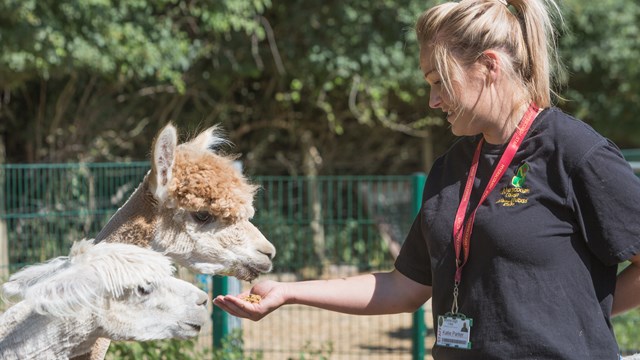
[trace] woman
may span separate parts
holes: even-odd
[[[612,316],[640,305],[640,183],[615,145],[586,125],[551,106],[551,84],[556,52],[550,10],[558,10],[551,0],[466,0],[435,6],[421,15],[415,27],[420,45],[420,66],[431,89],[429,105],[445,112],[453,133],[461,138],[432,166],[425,187],[421,211],[415,220],[392,271],[333,280],[284,283],[269,281],[257,284],[250,292],[264,297],[260,303],[249,303],[235,296],[217,297],[213,303],[234,315],[258,320],[284,304],[301,304],[352,314],[384,314],[414,311],[431,297],[437,339],[431,354],[438,359],[617,359],[618,351],[610,320]],[[616,275],[618,262],[632,261],[620,275]]]

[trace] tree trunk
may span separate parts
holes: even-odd
[[[424,137],[422,141],[422,148],[423,170],[426,173],[428,173],[432,166],[435,160],[434,157],[434,151],[433,136],[431,136],[431,132],[429,129],[429,136]]]
[[[9,255],[8,236],[5,216],[6,214],[5,207],[6,207],[5,184],[5,172],[4,165],[6,161],[5,146],[2,136],[0,139],[0,282],[9,278]]]
[[[309,131],[305,131],[301,138],[304,155],[303,165],[304,173],[308,180],[310,215],[311,220],[310,223],[314,247],[314,251],[320,262],[320,273],[327,264],[327,260],[325,254],[325,239],[324,226],[322,222],[322,208],[321,197],[318,179],[319,169],[322,163],[322,159],[317,149],[313,143],[313,134]]]

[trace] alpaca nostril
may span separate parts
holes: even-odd
[[[266,255],[269,259],[273,259],[275,257],[275,253],[274,252],[264,251],[258,250],[259,253]]]
[[[208,296],[203,296],[198,299],[196,303],[197,303],[198,306],[206,306],[208,302]]]

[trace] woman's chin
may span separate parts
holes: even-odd
[[[452,124],[451,127],[451,131],[453,135],[458,136],[464,136],[466,135],[463,129],[458,128]]]

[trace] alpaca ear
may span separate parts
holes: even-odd
[[[209,128],[201,132],[198,136],[183,145],[202,150],[211,151],[215,151],[215,149],[221,145],[224,145],[229,143],[222,135],[222,131],[220,127],[216,125]]]
[[[47,279],[68,266],[69,266],[69,261],[67,256],[61,256],[42,264],[32,265],[24,268],[11,276],[7,282],[2,285],[2,294],[5,299],[10,300],[14,299],[16,300],[24,298],[24,294],[28,288]]]
[[[175,152],[177,144],[177,133],[176,129],[172,124],[168,124],[160,131],[154,142],[152,153],[152,168],[150,182],[150,190],[159,201],[164,202],[168,195],[168,190],[172,177],[172,170],[175,158]]]

